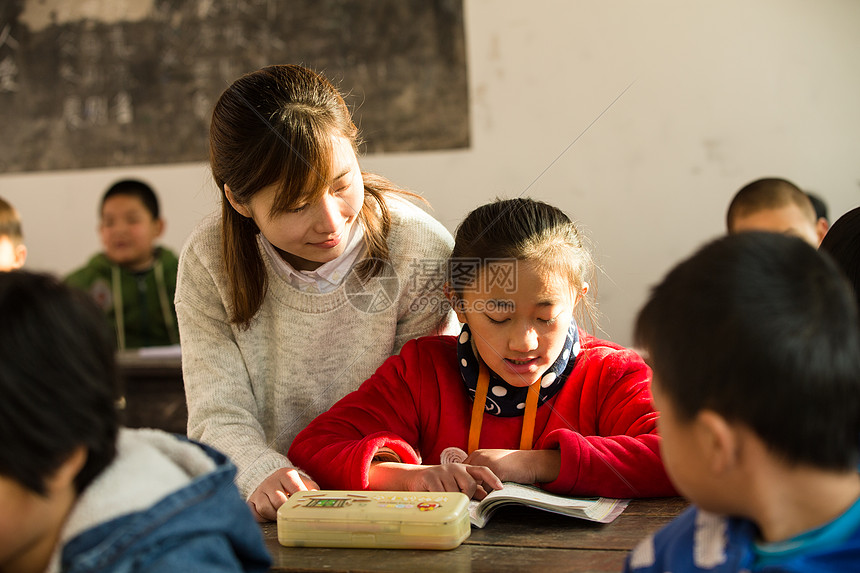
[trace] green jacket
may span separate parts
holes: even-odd
[[[155,263],[150,270],[133,272],[113,263],[102,253],[93,256],[85,266],[69,274],[65,279],[68,284],[86,291],[103,310],[115,329],[117,337],[117,348],[121,350],[140,347],[179,344],[179,338],[175,311],[173,303],[178,269],[178,258],[174,253],[164,247],[157,247]],[[117,313],[117,306],[121,312]]]

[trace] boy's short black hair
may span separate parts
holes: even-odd
[[[154,219],[158,219],[160,212],[158,199],[153,189],[147,184],[139,180],[133,179],[127,179],[116,182],[105,192],[100,205],[100,212],[106,201],[110,198],[117,195],[127,195],[139,198],[145,207],[150,213]]]
[[[118,396],[118,379],[110,330],[102,313],[85,294],[69,287],[52,276],[19,271],[0,273],[0,428],[0,474],[43,496],[46,492],[46,482],[80,445],[87,449],[86,463],[74,481],[79,494],[115,457],[119,421],[116,400]]]
[[[752,232],[732,235],[713,241],[674,268],[654,290],[638,317],[635,330],[636,343],[644,350],[654,371],[654,380],[682,419],[692,420],[701,409],[711,409],[730,420],[750,426],[774,453],[790,463],[800,463],[822,468],[843,470],[857,467],[860,436],[860,332],[854,295],[833,261],[801,239],[774,233]]]
[[[817,219],[814,206],[810,197],[795,184],[785,179],[779,178],[762,178],[749,183],[743,187],[735,194],[730,203],[726,215],[726,227],[729,233],[733,233],[738,218],[745,217],[763,210],[776,209],[792,204],[797,205],[808,219],[810,223],[814,225]]]

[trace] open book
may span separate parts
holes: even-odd
[[[472,525],[481,528],[487,523],[495,509],[502,505],[517,504],[600,523],[610,523],[627,507],[629,500],[623,500],[599,497],[583,498],[576,498],[552,494],[533,486],[504,481],[503,489],[493,491],[480,501],[472,500],[468,506]]]

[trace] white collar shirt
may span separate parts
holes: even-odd
[[[357,222],[352,227],[344,252],[337,258],[324,264],[312,271],[297,270],[282,258],[275,247],[261,234],[261,239],[265,252],[269,256],[278,275],[302,292],[321,293],[327,293],[336,289],[343,281],[357,260],[364,251],[364,231],[361,224]]]

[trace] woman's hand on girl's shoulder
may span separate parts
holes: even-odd
[[[264,480],[249,497],[247,502],[257,522],[276,521],[278,508],[286,502],[290,495],[298,491],[313,490],[319,489],[318,485],[308,477],[301,474],[295,468],[282,468],[277,470]]]

